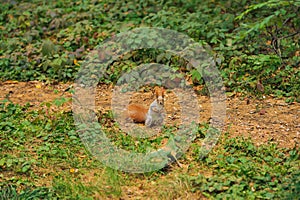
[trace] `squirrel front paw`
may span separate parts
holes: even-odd
[[[147,127],[151,127],[152,125],[152,118],[151,117],[147,117],[147,120],[146,118],[145,124]]]
[[[147,117],[145,124],[147,127],[162,126],[163,124],[163,120],[164,122],[163,118],[158,119],[154,120],[150,117],[148,119]]]

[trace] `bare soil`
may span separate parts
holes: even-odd
[[[236,95],[226,99],[226,123],[224,131],[233,137],[243,136],[244,137],[249,137],[258,145],[264,144],[268,142],[274,142],[280,147],[287,147],[291,148],[295,146],[299,146],[300,138],[300,104],[295,102],[290,104],[285,103],[284,99],[269,97],[260,99],[245,97]],[[39,109],[42,102],[50,102],[58,98],[63,97],[71,98],[72,94],[67,90],[73,83],[47,84],[36,81],[27,82],[8,81],[4,82],[0,82],[0,101],[6,99],[14,103],[24,105],[29,102],[32,109]],[[106,112],[111,109],[112,95],[114,89],[112,85],[101,85],[97,88],[96,103],[98,112]],[[179,118],[181,110],[177,98],[173,92],[167,92],[165,104],[167,115],[166,123],[175,123]],[[209,122],[211,110],[210,98],[206,96],[197,95],[200,113],[199,122]],[[153,95],[151,91],[140,91],[132,95],[130,101],[148,106],[153,100]],[[59,108],[68,110],[72,109],[72,103],[70,102]]]

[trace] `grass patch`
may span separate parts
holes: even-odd
[[[5,185],[7,186],[0,186],[0,198],[4,200],[14,200],[33,199],[57,199],[52,191],[48,188],[42,187],[36,188],[32,190],[29,188],[27,188],[19,192],[16,189],[16,188],[17,187]]]
[[[0,9],[0,51],[1,57],[0,80],[12,80],[27,81],[31,80],[50,81],[73,81],[77,73],[90,51],[94,49],[106,39],[112,37],[118,33],[142,27],[155,27],[171,29],[185,34],[201,44],[209,44],[212,48],[216,62],[223,77],[224,82],[228,91],[250,93],[256,95],[261,93],[287,97],[289,102],[299,101],[299,28],[299,4],[298,0],[284,1],[261,0],[255,1],[219,1],[203,0],[201,4],[194,1],[168,0],[158,3],[151,1],[132,0],[128,2],[107,0],[97,1],[88,0],[83,3],[78,3],[74,1],[46,1],[37,0],[33,2],[27,1],[12,1],[4,2]],[[164,52],[143,49],[127,53],[123,61],[115,61],[106,71],[104,83],[116,82],[123,72],[127,72],[140,64],[155,62],[168,65],[173,68],[180,70],[185,77],[191,77],[194,84],[204,84],[202,77],[196,70],[191,69],[184,60]]]
[[[198,149],[205,130],[205,125],[201,129],[201,133],[185,156],[179,160],[184,167],[180,168],[175,164],[155,172],[140,174],[128,174],[105,167],[91,156],[84,148],[74,128],[72,116],[70,112],[54,112],[47,116],[44,108],[37,111],[30,111],[28,106],[21,106],[9,103],[2,103],[0,111],[0,138],[1,144],[0,155],[1,187],[0,198],[5,199],[31,198],[42,199],[76,199],[119,198],[127,196],[160,198],[164,199],[189,197],[194,198],[198,196],[220,199],[228,198],[241,199],[293,199],[299,196],[300,189],[299,184],[300,171],[299,148],[287,149],[282,149],[271,143],[257,147],[251,140],[240,138],[229,138],[225,135],[220,139],[218,144],[208,156],[202,160],[198,160]],[[116,137],[116,141],[124,139]]]

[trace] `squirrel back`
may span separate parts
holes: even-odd
[[[148,109],[143,106],[139,104],[130,104],[128,107],[128,117],[132,119],[134,122],[139,123],[144,123],[146,121],[146,117],[147,115]]]

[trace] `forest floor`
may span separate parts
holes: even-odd
[[[299,146],[300,138],[300,104],[295,102],[293,103],[287,103],[282,99],[270,97],[260,98],[262,99],[247,97],[240,95],[236,95],[233,97],[228,97],[226,101],[226,124],[224,130],[232,137],[242,136],[251,138],[255,144],[260,145],[268,142],[274,142],[280,147],[286,147],[291,148],[295,146]],[[57,98],[64,97],[71,98],[72,94],[66,91],[71,85],[71,83],[59,84],[45,84],[41,82],[34,81],[28,82],[7,81],[0,83],[0,101],[6,98],[14,103],[24,105],[29,102],[32,109],[38,108],[42,102],[50,102]],[[111,109],[111,105],[113,85],[100,85],[97,89],[96,101],[97,109],[105,112]],[[209,97],[200,95],[197,96],[200,114],[200,122],[208,122],[210,117],[211,105]],[[173,98],[173,93],[167,93],[165,102],[168,119],[172,120],[177,115],[180,110],[176,101],[176,97]],[[143,104],[146,106],[150,104],[153,99],[152,93],[150,91],[134,95],[132,101]],[[70,101],[63,109],[73,109]]]
[[[150,174],[146,175],[138,174],[129,175],[125,173],[117,173],[107,168],[99,168],[99,162],[93,162],[82,147],[77,158],[63,160],[66,162],[55,164],[49,162],[45,167],[33,167],[34,174],[26,178],[36,186],[54,187],[64,198],[83,194],[82,184],[85,185],[85,196],[92,195],[94,199],[110,199],[114,197],[118,199],[141,199],[146,197],[150,199],[166,199],[185,198],[194,199],[205,198],[201,192],[197,190],[193,192],[188,177],[202,174],[206,177],[213,177],[215,172],[211,167],[197,161],[192,151],[188,150],[186,158],[179,160],[180,164],[173,163],[170,167],[163,169],[163,173]],[[256,98],[236,94],[226,99],[226,117],[224,130],[217,145],[211,153],[214,159],[223,149],[222,142],[223,138],[249,138],[257,146],[262,146],[269,143],[275,143],[278,147],[287,148],[299,147],[300,137],[300,103],[287,103],[282,99],[270,97]],[[50,103],[50,109],[55,113],[62,111],[70,111],[72,107],[72,83],[47,84],[36,81],[27,82],[7,81],[0,83],[0,101],[7,101],[22,105],[30,104],[29,110],[46,110],[47,103],[63,98],[71,98],[61,106],[54,106]],[[111,110],[112,100],[119,100],[112,98],[115,90],[114,85],[98,85],[96,92],[96,108],[98,113],[107,113]],[[181,111],[178,99],[173,91],[167,90],[165,103],[166,117],[165,124],[169,125],[179,120]],[[212,105],[208,96],[200,95],[200,88],[193,89],[199,93],[192,96],[198,100],[199,118],[200,124],[208,124],[211,118]],[[153,99],[152,91],[146,88],[131,94],[131,102],[140,103],[148,107]],[[8,170],[1,175],[0,180],[8,181],[20,175],[16,172]],[[24,148],[33,148],[31,142],[41,146],[40,142],[35,143],[36,138],[26,138],[29,142]],[[17,148],[16,152],[8,150],[4,152],[18,156],[20,152]],[[80,141],[74,146],[69,146],[70,150],[80,146]],[[65,186],[70,190],[58,189],[60,184]],[[202,145],[198,143],[196,140],[195,145]],[[25,176],[20,176],[22,181]],[[256,166],[262,163],[255,163]],[[119,181],[121,176],[123,181]],[[111,195],[111,191],[116,193]],[[110,116],[105,114],[101,116]]]

